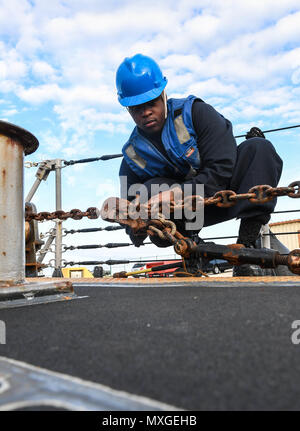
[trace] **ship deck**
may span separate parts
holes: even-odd
[[[155,279],[71,279],[77,297],[69,300],[1,309],[0,318],[6,324],[6,344],[0,345],[0,409],[20,409],[46,406],[56,409],[105,410],[179,409],[196,410],[300,410],[300,345],[292,343],[292,323],[300,318],[300,277],[252,277],[240,279],[211,277],[207,278]],[[13,374],[16,381],[7,386]]]

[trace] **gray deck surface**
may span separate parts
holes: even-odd
[[[88,295],[88,298],[68,301],[1,310],[0,317],[6,324],[7,338],[6,345],[0,345],[0,355],[109,386],[113,388],[148,397],[188,410],[241,410],[300,409],[300,346],[291,343],[292,321],[300,319],[300,292],[299,287],[189,287],[101,287],[75,287],[77,295]]]

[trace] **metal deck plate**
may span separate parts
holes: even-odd
[[[22,284],[14,285],[8,285],[10,284],[0,286],[0,309],[20,307],[22,306],[40,304],[52,302],[69,300],[83,298],[77,296],[70,281],[53,279],[50,281],[42,281],[39,279],[35,282],[26,282]]]
[[[141,396],[138,396],[121,391],[114,390],[106,386],[87,381],[67,375],[55,372],[18,361],[0,356],[0,411],[14,410],[38,406],[53,407],[66,410],[82,410],[80,411],[110,410],[180,410],[173,406]]]

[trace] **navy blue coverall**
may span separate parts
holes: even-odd
[[[150,191],[151,184],[166,184],[171,185],[175,183],[188,184],[204,184],[205,197],[213,196],[217,191],[228,189],[238,193],[246,193],[253,186],[264,184],[276,187],[279,181],[282,170],[282,161],[271,142],[267,139],[255,137],[246,140],[237,146],[236,142],[233,136],[231,123],[217,112],[212,106],[197,100],[193,103],[192,114],[193,124],[198,138],[197,143],[201,160],[201,166],[196,176],[187,181],[179,178],[153,178],[143,183]],[[205,207],[204,218],[204,227],[209,226],[235,218],[242,219],[256,217],[263,224],[268,222],[276,204],[276,199],[264,204],[254,204],[246,200],[238,202],[235,206],[228,208],[221,208],[213,206]],[[127,195],[130,185],[141,183],[140,179],[123,158],[120,168],[119,176],[127,176],[127,190],[121,190],[121,197],[131,201],[134,197]],[[145,135],[165,157],[168,157],[162,143],[160,134],[155,135]],[[128,227],[126,231],[136,246],[141,245],[146,237],[133,235]],[[176,221],[178,230],[186,236],[193,236],[196,231],[185,231],[183,221]],[[170,245],[155,237],[149,238],[159,247]]]

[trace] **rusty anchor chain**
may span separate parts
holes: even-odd
[[[291,198],[300,198],[300,181],[294,181],[287,187],[272,187],[268,185],[258,185],[251,188],[249,190],[247,193],[238,194],[231,190],[223,190],[218,192],[212,197],[204,199],[204,206],[215,205],[219,207],[227,208],[235,205],[239,201],[244,200],[248,200],[252,203],[258,204],[262,204],[268,202],[277,197],[287,196]]]
[[[63,211],[59,210],[52,212],[44,212],[34,213],[29,209],[25,208],[25,221],[37,220],[38,221],[49,221],[57,219],[62,220],[66,220],[70,218],[76,220],[80,220],[84,217],[91,219],[95,219],[99,218],[99,214],[100,214],[99,210],[95,207],[89,207],[86,211],[82,211],[78,209],[73,209],[68,212]]]
[[[124,226],[130,226],[135,234],[142,234],[146,233],[150,236],[157,236],[173,245],[176,253],[187,259],[196,252],[201,257],[209,259],[218,258],[224,259],[235,265],[240,265],[244,263],[253,263],[265,268],[274,268],[279,265],[287,265],[291,272],[300,275],[300,250],[294,250],[287,255],[280,255],[276,250],[260,249],[250,249],[238,244],[226,246],[210,243],[197,245],[190,239],[185,237],[177,231],[176,224],[172,221],[166,219],[161,211],[162,205],[157,206],[158,213],[156,219],[151,219],[151,207],[147,204],[140,204],[138,200],[131,202],[124,199],[114,198],[109,198],[103,204],[100,212],[96,207],[91,207],[84,211],[73,209],[67,212],[61,210],[52,212],[44,212],[34,213],[31,208],[25,208],[25,219],[28,223],[32,220],[43,221],[56,220],[54,219],[65,220],[71,218],[75,220],[80,220],[84,217],[91,219],[96,219],[101,215],[102,219],[111,222],[116,222]],[[300,198],[300,181],[294,181],[287,187],[273,187],[266,185],[260,185],[253,187],[246,193],[238,194],[231,190],[223,190],[216,193],[213,197],[203,198],[197,195],[189,196],[177,202],[171,202],[169,209],[171,214],[179,209],[187,208],[194,211],[198,208],[200,204],[205,206],[214,205],[225,208],[233,206],[239,201],[246,200],[255,204],[263,204],[277,197],[286,196],[293,198]],[[141,212],[144,217],[140,217]]]
[[[135,234],[146,233],[150,236],[155,235],[173,245],[176,253],[180,255],[184,259],[189,259],[195,252],[199,256],[205,259],[210,259],[217,258],[226,260],[234,265],[240,265],[246,263],[251,263],[256,264],[264,268],[275,268],[279,265],[283,265],[288,266],[289,270],[295,274],[300,275],[300,250],[294,250],[287,255],[281,255],[277,250],[247,248],[240,244],[228,245],[221,245],[210,243],[197,245],[192,239],[186,238],[176,230],[176,224],[172,221],[165,219],[162,213],[158,213],[157,219],[147,219],[150,215],[150,209],[146,203],[143,208],[138,201],[133,203],[124,199],[112,198],[108,198],[104,203],[101,210],[101,216],[105,221],[117,222],[122,225],[130,226]],[[263,204],[271,200],[280,196],[287,196],[293,198],[300,198],[300,181],[295,181],[287,187],[273,187],[266,185],[261,185],[253,187],[246,193],[238,194],[231,190],[225,190],[217,192],[213,197],[203,199],[199,196],[190,196],[184,200],[180,201],[176,203],[172,202],[170,206],[170,212],[188,205],[190,209],[194,210],[197,204],[202,203],[206,206],[213,205],[224,208],[233,206],[239,201],[246,199],[255,204]],[[139,211],[144,210],[145,218],[137,217],[135,210]]]
[[[213,197],[203,198],[198,195],[189,196],[178,202],[170,202],[170,214],[179,209],[186,208],[195,211],[201,203],[205,206],[214,205],[221,207],[229,207],[235,205],[238,201],[248,199],[250,202],[262,204],[280,196],[288,196],[292,198],[300,198],[300,181],[295,181],[287,187],[278,187],[274,188],[267,185],[259,185],[252,188],[247,193],[241,194],[237,194],[231,190],[223,190],[216,193]],[[124,199],[114,198],[108,198],[104,203],[101,210],[101,217],[105,220],[114,222],[116,221],[124,225],[130,225],[133,229],[138,230],[146,226],[140,225],[139,219],[134,217],[137,211],[143,211],[144,215],[151,216],[151,208],[146,204],[141,204],[138,202],[129,202]],[[65,221],[70,218],[76,220],[80,220],[84,217],[91,219],[95,219],[99,218],[100,211],[95,207],[91,207],[84,211],[77,209],[73,209],[67,212],[60,210],[52,212],[40,212],[36,213],[26,207],[25,214],[25,220],[29,222],[32,220],[43,221],[49,221],[57,219]],[[109,207],[115,212],[115,216],[111,217],[111,215],[105,213],[105,207]],[[161,212],[161,206],[157,209]],[[130,223],[127,223],[129,217]],[[133,219],[136,223],[132,223]]]
[[[268,185],[258,185],[249,189],[247,193],[238,194],[231,190],[223,190],[216,193],[213,197],[203,198],[198,195],[191,195],[175,202],[165,203],[161,203],[154,208],[148,203],[140,204],[138,197],[134,201],[130,202],[124,199],[113,197],[109,198],[104,202],[100,213],[103,220],[120,223],[121,225],[130,226],[135,233],[145,227],[141,220],[151,219],[152,212],[160,213],[164,213],[164,210],[171,214],[184,209],[195,211],[199,209],[200,205],[207,206],[215,205],[221,208],[228,208],[236,205],[238,201],[247,200],[254,204],[263,204],[272,200],[278,197],[286,196],[292,198],[300,198],[300,181],[294,181],[287,187],[272,187]],[[139,217],[135,216],[138,212],[141,216]]]
[[[174,247],[174,251],[184,259],[188,259],[196,255],[205,259],[222,259],[226,260],[233,265],[254,264],[261,266],[263,268],[275,268],[280,265],[287,266],[292,273],[300,275],[300,250],[296,249],[292,251],[287,255],[280,254],[277,250],[267,249],[260,249],[248,248],[241,244],[222,245],[213,243],[197,244],[191,239],[185,237],[177,231],[175,223],[168,220],[164,220],[161,215],[160,220],[153,220],[149,223],[147,232],[150,232],[150,235],[156,235],[164,240],[168,240]]]

